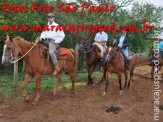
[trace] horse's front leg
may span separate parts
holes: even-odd
[[[106,81],[105,90],[102,95],[103,96],[105,96],[107,92],[110,80],[111,80],[111,73],[107,71],[106,73],[107,75]]]
[[[154,76],[153,78],[154,70],[154,66],[152,66],[151,71],[151,77],[153,80]]]
[[[94,71],[94,70],[96,66],[92,66],[90,69],[90,72],[88,74],[89,81],[91,85],[93,85],[93,81],[91,76],[93,71]]]
[[[122,75],[121,71],[118,75],[119,81],[119,86],[120,88],[119,95],[122,95],[123,91],[122,93],[122,81],[121,83],[122,80],[121,75]]]
[[[31,79],[31,75],[27,74],[26,75],[24,81],[23,81],[21,86],[22,88],[23,96],[27,102],[28,100],[29,102],[29,97],[26,92],[26,85]]]
[[[102,79],[97,83],[100,84],[105,80],[106,80],[106,69],[103,70],[103,74]]]
[[[36,95],[34,100],[33,105],[36,105],[40,97],[40,90],[41,80],[41,76],[42,75],[38,74],[36,76]]]
[[[56,95],[58,91],[58,89],[61,79],[60,73],[57,73],[56,76],[57,80],[57,84],[55,90],[54,91],[54,95]]]
[[[91,83],[89,73],[90,75],[90,71],[91,67],[87,64],[86,66],[88,73],[88,80],[87,85],[89,86]]]
[[[126,70],[124,74],[125,74],[125,83],[124,88],[128,87],[127,86],[128,74]]]

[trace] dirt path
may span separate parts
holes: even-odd
[[[34,106],[29,103],[24,102],[22,103],[12,104],[9,108],[5,109],[1,112],[3,115],[0,120],[16,122],[21,121],[21,122],[26,121],[30,121],[34,122],[41,121],[64,122],[153,122],[153,109],[154,111],[153,102],[153,91],[152,91],[154,87],[152,78],[150,80],[150,75],[144,76],[146,74],[150,72],[150,66],[143,66],[136,68],[135,73],[143,76],[143,77],[136,75],[133,78],[132,84],[130,89],[123,89],[123,95],[119,97],[118,91],[119,85],[117,81],[111,81],[109,88],[108,93],[105,97],[100,96],[104,89],[104,83],[100,86],[95,85],[90,87],[85,87],[80,90],[76,91],[75,96],[71,96],[69,90],[64,90],[58,93],[57,97],[53,97],[53,93],[51,90],[47,90],[41,93],[41,98],[39,104],[36,106]],[[116,115],[112,112],[108,113],[106,109],[112,106],[114,107],[118,107],[121,109]],[[160,122],[163,121],[163,112],[161,109],[160,114]],[[163,94],[161,94],[160,102],[163,106]],[[160,89],[163,89],[163,81],[160,84]]]

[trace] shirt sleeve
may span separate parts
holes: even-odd
[[[103,38],[103,40],[107,41],[108,39],[108,35],[106,33]]]
[[[60,43],[64,40],[65,34],[63,31],[64,30],[57,30],[56,32],[56,28],[54,28],[52,34],[53,32],[52,39],[54,39],[56,43]],[[55,25],[58,26],[58,25],[59,24]]]
[[[61,32],[58,32],[58,36],[54,37],[55,39],[56,44],[57,43],[61,43],[64,39],[65,35],[63,31],[59,31]]]
[[[46,31],[42,31],[40,38],[42,39],[46,37]]]

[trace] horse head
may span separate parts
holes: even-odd
[[[2,62],[3,65],[7,66],[11,64],[11,60],[12,61],[15,59],[19,52],[18,48],[16,48],[16,44],[15,39],[14,39],[7,35],[6,38],[6,39],[3,51]]]
[[[116,51],[115,47],[113,45],[109,44],[107,47],[106,52],[106,59],[105,57],[106,61],[108,61],[112,60],[115,55]]]
[[[88,51],[90,47],[89,37],[85,38],[84,38],[80,41],[80,45],[78,50],[81,51],[86,50],[84,51]]]

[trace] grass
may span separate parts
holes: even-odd
[[[13,86],[13,68],[9,67],[2,71],[0,71],[0,96],[2,96],[2,98],[6,98],[10,96],[12,96],[14,100],[18,101],[20,98],[22,93],[21,86],[22,85],[20,85],[24,78],[26,74],[21,72],[21,69],[19,69],[18,82],[21,83],[17,86]],[[52,75],[43,75],[42,78],[41,87],[41,91],[43,91],[48,88],[53,90],[56,84],[56,78]],[[89,73],[79,73],[77,77],[76,76],[76,81],[77,81],[75,84],[76,90],[79,90],[85,86],[86,86],[86,84],[85,82],[77,82],[79,81],[83,80],[87,80],[88,74]],[[67,89],[71,89],[72,84],[70,78],[71,77],[67,77],[63,74],[62,73],[61,79],[61,83],[59,88],[59,92],[63,87]],[[31,82],[33,83],[28,83],[26,89],[27,87],[27,93],[30,94],[35,90],[35,82]],[[92,77],[97,77],[95,78],[101,79],[102,75],[102,72],[98,72],[100,71],[96,72],[93,72]],[[118,77],[116,75],[112,75],[112,78],[115,79]],[[34,78],[31,80],[35,80]]]

